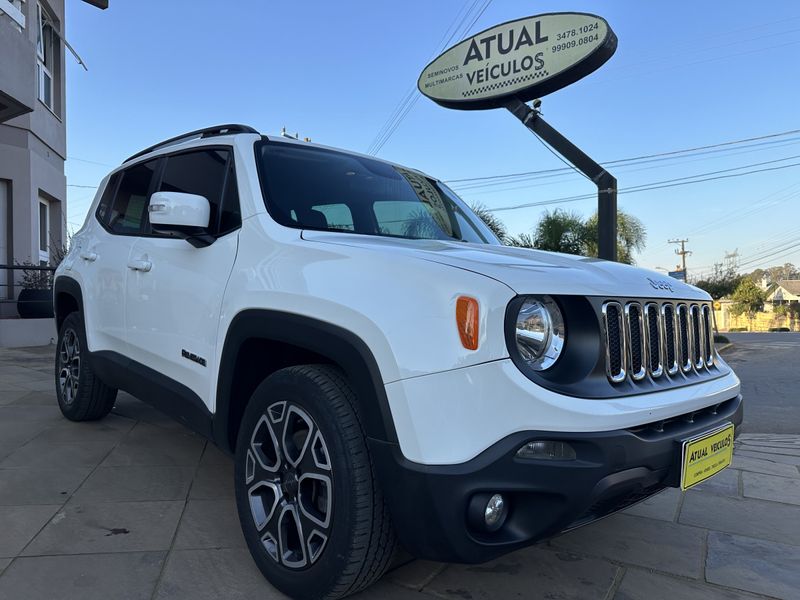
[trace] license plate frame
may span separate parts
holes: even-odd
[[[681,450],[681,461],[680,488],[684,491],[701,483],[725,469],[732,463],[735,425],[729,421],[719,426],[682,441]],[[716,449],[714,444],[720,444]]]

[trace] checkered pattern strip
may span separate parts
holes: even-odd
[[[487,91],[492,91],[524,82],[548,76],[549,74],[547,70],[543,70],[534,73],[530,73],[526,75],[517,77],[504,81],[490,84],[462,92],[462,97],[469,97],[477,95]]]

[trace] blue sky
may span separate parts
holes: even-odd
[[[72,228],[82,223],[93,196],[93,187],[109,169],[143,147],[185,131],[217,123],[242,122],[274,135],[283,127],[328,145],[365,152],[400,100],[414,87],[419,72],[440,49],[443,37],[470,0],[407,0],[403,2],[322,2],[111,0],[108,11],[67,0],[67,38],[89,66],[88,73],[67,57],[68,219]],[[619,37],[618,53],[602,68],[585,79],[543,99],[544,117],[594,158],[603,161],[694,147],[799,129],[800,4],[788,0],[765,3],[737,1],[675,2],[493,0],[469,33],[512,19],[539,13],[569,10],[593,12],[606,18]],[[668,238],[690,238],[689,276],[708,271],[728,252],[738,248],[743,270],[791,261],[800,264],[800,166],[751,175],[619,196],[619,207],[642,219],[648,230],[648,247],[637,259],[642,266],[672,268],[678,262]],[[559,168],[564,166],[505,110],[461,111],[444,109],[420,97],[378,156],[414,167],[446,180]],[[800,162],[800,133],[745,148],[609,170],[617,176],[620,188],[771,161],[765,168]],[[470,189],[452,184],[466,200],[495,208],[592,193],[593,185],[576,174],[549,179]],[[545,209],[559,207],[589,216],[596,208],[596,200],[497,212],[514,233],[531,230]]]

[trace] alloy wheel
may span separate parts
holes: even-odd
[[[64,333],[62,341],[59,350],[59,385],[63,401],[65,405],[70,405],[77,398],[80,373],[80,341],[76,333],[73,329],[67,329]]]
[[[265,550],[274,561],[290,569],[299,569],[314,563],[321,556],[330,534],[333,499],[331,460],[325,439],[311,416],[299,406],[287,401],[271,404],[253,429],[246,457],[245,476],[251,515]]]

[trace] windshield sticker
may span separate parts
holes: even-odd
[[[454,237],[453,227],[445,204],[439,192],[425,176],[400,167],[395,167],[396,171],[408,181],[415,193],[442,231],[450,237]]]

